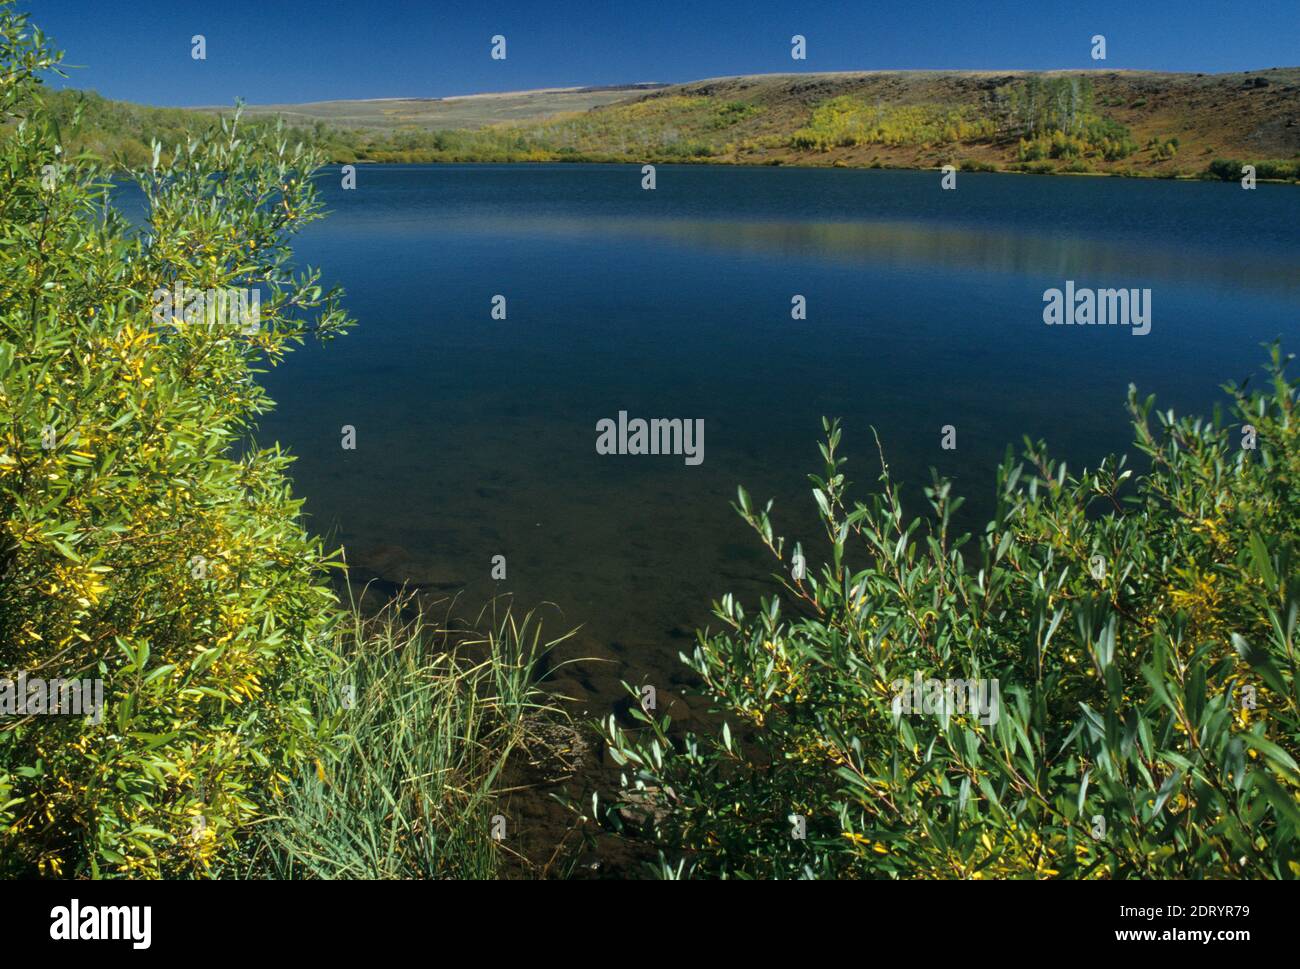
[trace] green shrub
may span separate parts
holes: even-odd
[[[1025,162],[1039,161],[1047,157],[1050,149],[1050,143],[1043,139],[1036,139],[1032,140],[1020,139],[1017,156],[1020,161]]]
[[[1152,138],[1148,144],[1148,148],[1152,149],[1156,160],[1160,161],[1172,159],[1177,153],[1179,143],[1177,138],[1172,138],[1167,140],[1163,140],[1158,138]]]
[[[714,108],[715,114],[709,125],[713,128],[718,129],[726,128],[748,119],[761,112],[761,107],[747,102],[733,100],[717,104]]]
[[[935,104],[895,106],[870,105],[858,97],[846,95],[830,99],[816,106],[807,125],[791,134],[790,146],[802,150],[828,151],[832,148],[871,144],[899,145],[938,144],[989,139],[995,132],[995,125],[971,105],[952,108]]]
[[[1224,181],[1234,181],[1242,177],[1242,168],[1244,163],[1238,160],[1216,158],[1207,167],[1207,173]]]
[[[924,491],[929,508],[921,518],[908,518],[882,458],[881,489],[865,503],[849,501],[838,423],[827,423],[823,472],[810,478],[829,550],[825,565],[792,577],[793,550],[742,488],[737,509],[780,563],[776,593],[748,612],[729,594],[714,605],[721,630],[701,633],[688,660],[726,720],[720,732],[675,738],[664,723],[637,713],[642,729],[602,728],[632,801],[658,803],[651,829],[665,876],[956,878],[1295,878],[1300,875],[1300,789],[1296,627],[1300,609],[1296,548],[1300,519],[1300,434],[1296,391],[1275,348],[1268,386],[1250,393],[1232,387],[1235,422],[1176,417],[1130,391],[1128,404],[1146,470],[1137,472],[1121,457],[1075,474],[1032,443],[1019,463],[1009,455],[997,474],[995,515],[978,536],[952,534],[959,501],[942,479]],[[896,707],[916,678],[998,684],[997,715],[962,706],[910,714]],[[806,838],[793,838],[791,815],[805,818]]]
[[[1265,179],[1280,180],[1295,180],[1300,179],[1300,160],[1295,161],[1269,160],[1260,160],[1255,163],[1257,171],[1257,177]]]
[[[1032,162],[1047,158],[1062,159],[1074,159],[1099,156],[1108,161],[1120,160],[1136,151],[1136,146],[1128,136],[1127,130],[1109,121],[1098,121],[1079,126],[1076,134],[1070,134],[1058,129],[1031,139],[1022,137],[1018,143],[1017,157],[1022,162]]]
[[[292,274],[288,239],[321,212],[310,177],[321,157],[260,130],[248,139],[236,118],[187,141],[134,176],[148,205],[145,225],[134,226],[114,208],[114,188],[99,160],[68,155],[39,97],[35,75],[57,62],[42,38],[5,2],[0,5],[0,182],[0,560],[0,671],[45,677],[102,678],[106,711],[100,723],[73,716],[35,715],[0,720],[0,873],[72,876],[201,874],[222,857],[304,761],[314,758],[333,727],[308,701],[337,600],[318,577],[332,559],[302,528],[285,473],[289,459],[277,449],[246,445],[256,417],[271,405],[253,377],[311,332],[326,338],[346,326],[336,292],[322,293],[315,272]],[[155,293],[180,285],[203,291],[258,290],[261,324],[237,327],[159,313]]]
[[[1287,180],[1300,179],[1300,161],[1292,162],[1281,160],[1260,160],[1248,162],[1240,160],[1215,158],[1206,169],[1207,175],[1226,181],[1237,181],[1244,177],[1242,170],[1248,163],[1256,168],[1256,177],[1260,179]]]

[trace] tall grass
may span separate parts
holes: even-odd
[[[492,823],[502,772],[511,755],[529,742],[533,717],[556,712],[545,704],[534,675],[539,660],[555,643],[543,640],[541,624],[534,611],[519,617],[505,604],[491,603],[472,625],[482,632],[457,631],[449,621],[431,621],[415,596],[403,595],[368,619],[354,602],[349,622],[337,631],[338,665],[322,686],[325,702],[337,703],[340,733],[334,754],[287,781],[281,812],[263,822],[245,857],[243,875],[254,877],[326,879],[489,878],[497,876],[506,848],[492,838]]]

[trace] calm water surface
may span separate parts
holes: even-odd
[[[1292,187],[1099,179],[960,174],[958,191],[940,191],[938,173],[660,166],[656,191],[642,191],[637,166],[362,166],[356,191],[341,191],[336,171],[321,178],[332,216],[300,237],[299,257],[342,286],[359,327],[341,341],[296,353],[266,381],[279,407],[261,426],[299,457],[294,478],[316,529],[347,545],[350,560],[387,577],[460,593],[469,604],[507,590],[522,604],[556,603],[554,625],[583,625],[572,652],[613,660],[569,672],[565,686],[612,698],[618,679],[681,682],[675,658],[690,627],[708,622],[710,601],[730,590],[753,602],[770,563],[729,506],[740,482],[757,498],[773,497],[780,529],[816,549],[806,473],[817,470],[821,415],[843,417],[849,478],[865,491],[878,474],[870,427],[877,428],[894,473],[912,486],[928,482],[930,466],[955,478],[974,515],[988,508],[993,471],[1008,444],[1040,437],[1078,466],[1129,443],[1123,400],[1130,381],[1176,410],[1208,410],[1224,381],[1245,379],[1266,357],[1259,344],[1280,335],[1294,348],[1300,314],[1300,192]],[[1046,327],[1041,294],[1068,279],[1089,287],[1150,287],[1154,309],[1151,333],[1138,338],[1123,327]],[[705,461],[696,468],[670,456],[599,456],[595,423],[622,410],[634,417],[704,418]],[[940,450],[940,427],[956,425],[958,449]],[[493,294],[508,298],[508,320],[490,319]],[[491,558],[506,555],[508,580],[489,579]],[[807,297],[808,320],[790,319],[793,294]],[[356,426],[358,449],[341,450],[340,427]]]

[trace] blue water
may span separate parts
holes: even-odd
[[[300,351],[266,379],[279,407],[260,429],[299,456],[294,475],[315,529],[346,545],[350,560],[386,577],[459,593],[467,604],[507,590],[522,604],[556,603],[553,625],[583,625],[573,651],[614,661],[574,675],[576,689],[607,691],[620,677],[666,682],[687,628],[708,622],[709,601],[731,590],[752,601],[772,566],[729,505],[742,482],[756,498],[774,497],[779,528],[817,549],[806,473],[820,470],[816,446],[822,414],[843,417],[849,477],[863,493],[879,473],[870,427],[876,427],[895,475],[914,486],[928,483],[930,466],[955,478],[974,520],[991,498],[994,470],[1007,445],[1039,437],[1074,465],[1091,464],[1130,441],[1123,399],[1130,381],[1168,408],[1209,412],[1223,382],[1259,372],[1264,342],[1280,336],[1294,348],[1300,319],[1300,193],[1294,187],[961,173],[956,191],[941,191],[938,173],[660,166],[655,191],[642,191],[639,167],[610,165],[361,167],[355,191],[341,191],[337,170],[320,178],[332,215],[299,238],[298,257],[344,287],[358,327],[341,341]],[[1048,327],[1042,322],[1043,292],[1070,279],[1078,286],[1151,288],[1154,322],[1146,337],[1122,327]],[[622,410],[632,417],[704,419],[704,463],[691,468],[678,456],[598,456],[595,425]],[[940,427],[957,427],[957,450],[940,449]],[[506,555],[507,580],[490,579],[491,558]],[[807,297],[808,319],[790,319],[794,294]],[[507,320],[489,316],[494,294],[507,296]],[[344,424],[357,428],[357,450],[339,447]]]

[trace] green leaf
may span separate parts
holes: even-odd
[[[1277,587],[1277,576],[1273,569],[1270,556],[1265,543],[1258,533],[1253,532],[1249,539],[1249,546],[1256,573],[1263,579],[1270,589]]]
[[[1300,827],[1300,808],[1292,797],[1267,773],[1260,772],[1255,775],[1256,782],[1261,788],[1268,801],[1293,825]]]
[[[1300,784],[1300,768],[1294,758],[1287,752],[1272,742],[1262,737],[1251,733],[1241,735],[1241,739],[1249,747],[1262,754],[1285,774],[1289,774],[1293,782]]]
[[[1273,664],[1268,654],[1254,647],[1239,634],[1234,632],[1231,636],[1232,644],[1238,653],[1260,676],[1272,691],[1282,696],[1286,696],[1288,691],[1280,673]]]
[[[817,504],[824,518],[831,519],[832,515],[831,509],[827,498],[824,492],[820,489],[814,489],[812,493]]]

